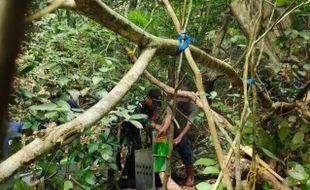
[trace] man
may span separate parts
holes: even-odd
[[[184,165],[185,165],[186,175],[185,186],[193,186],[194,184],[193,165],[192,154],[192,149],[190,143],[189,137],[188,137],[187,133],[192,126],[193,119],[197,111],[195,104],[191,102],[189,98],[185,97],[177,97],[176,102],[177,106],[175,107],[177,108],[175,117],[177,125],[175,125],[174,132],[174,138],[173,143],[181,158]],[[168,106],[166,119],[169,118],[171,119],[164,121],[163,127],[159,131],[158,136],[165,134],[169,127],[171,123],[172,119],[172,109]],[[186,90],[190,90],[189,86],[183,85],[179,89]],[[171,107],[172,102],[168,103]]]
[[[21,122],[10,122],[5,124],[8,126],[8,132],[5,138],[3,146],[3,153],[5,157],[8,155],[9,151],[9,147],[12,143],[13,137],[16,133],[21,133],[22,131],[23,123]]]
[[[118,167],[118,169],[122,171],[122,176],[127,177],[127,180],[121,179],[120,184],[121,187],[134,188],[135,186],[135,164],[134,151],[138,149],[142,148],[142,143],[139,129],[129,122],[123,122],[122,126],[120,138],[120,144],[123,145],[125,144],[128,148],[128,152],[123,170],[122,168],[121,159],[121,155],[122,154],[118,153],[116,160]],[[159,88],[154,88],[149,90],[147,95],[142,102],[138,102],[137,107],[134,112],[136,113],[147,114],[147,119],[140,121],[149,136],[151,135],[150,127],[150,123],[155,120],[160,109],[161,103],[161,92]]]

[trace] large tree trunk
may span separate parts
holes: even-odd
[[[27,8],[28,0],[22,0],[24,1],[16,0],[2,0],[0,3],[0,151],[0,159],[2,158],[3,154],[2,150],[4,138],[5,138],[7,129],[6,128],[4,122],[8,119],[8,115],[7,111],[8,107],[9,97],[15,69],[15,61],[19,48],[20,41],[24,31],[24,15]]]

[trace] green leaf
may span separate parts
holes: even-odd
[[[68,164],[68,158],[63,158],[65,159],[60,160],[59,164],[60,162],[60,165],[62,165]]]
[[[98,144],[96,143],[90,143],[92,144],[88,144],[88,152],[91,153],[92,153],[98,150]]]
[[[217,93],[216,91],[211,91],[210,94],[210,98],[212,99],[216,98],[218,94]]]
[[[301,31],[300,33],[299,31],[299,36],[300,36],[306,40],[309,40],[310,38],[310,32],[308,31]]]
[[[70,181],[68,180],[64,182],[64,190],[74,189],[73,188],[73,183]]]
[[[310,179],[306,182],[305,189],[310,189]]]
[[[70,106],[66,101],[62,100],[57,100],[55,103],[66,111],[70,111],[71,107]]]
[[[24,96],[28,98],[31,98],[35,95],[26,87],[20,87],[19,90]]]
[[[115,63],[120,61],[116,58],[114,57],[105,57],[106,62],[107,61],[111,61],[111,65],[113,61],[114,63],[115,61]]]
[[[106,161],[110,159],[111,158],[113,154],[112,150],[105,150],[101,152],[101,154],[102,158]]]
[[[54,111],[50,112],[49,112],[44,115],[45,118],[50,119],[55,119],[59,117],[59,116],[58,112]]]
[[[74,100],[77,101],[78,100],[80,95],[81,95],[80,91],[73,89],[67,91]]]
[[[267,181],[263,181],[262,185],[262,189],[265,190],[272,190],[271,186],[270,185]]]
[[[194,164],[195,165],[200,165],[209,166],[216,165],[216,161],[212,159],[206,158],[201,158],[197,160]]]
[[[94,85],[96,85],[104,79],[102,77],[94,76],[92,79]]]
[[[223,182],[221,182],[218,187],[217,190],[224,190],[224,187]]]
[[[213,166],[209,166],[207,167],[203,170],[202,174],[218,174],[220,172],[218,168],[219,167]]]
[[[66,85],[67,85],[70,80],[70,79],[64,76],[59,76],[61,77],[58,77],[57,83],[62,87]]]
[[[228,97],[240,97],[240,94],[236,93],[230,93],[232,94],[227,94]]]
[[[300,75],[305,77],[307,74],[307,72],[303,71],[297,71],[298,75],[299,73]]]
[[[81,90],[81,95],[83,96],[87,95],[88,91],[89,93],[90,88],[83,88],[85,89]]]
[[[296,116],[292,115],[293,116],[289,116],[288,121],[292,123],[296,122],[297,118]]]
[[[263,151],[264,154],[271,158],[280,162],[284,165],[285,165],[283,161],[282,161],[270,151],[269,150],[262,147],[259,148]]]
[[[105,67],[103,67],[99,69],[100,72],[105,73],[109,71],[110,70],[112,69]]]
[[[309,176],[306,172],[303,166],[296,162],[289,162],[287,165],[289,169],[288,168],[288,173],[290,177],[296,180],[302,181],[308,179],[309,177]]]
[[[145,114],[132,114],[134,115],[130,115],[130,120],[134,120],[147,119],[148,116]]]
[[[279,123],[279,128],[285,127],[289,127],[289,122],[286,120],[281,120],[280,125]]]
[[[105,97],[105,95],[106,97],[108,93],[106,89],[102,89],[102,90],[96,92],[95,94],[97,98],[101,99]]]
[[[209,184],[205,182],[200,182],[202,183],[198,183],[196,186],[197,189],[200,190],[212,190],[213,189],[212,185]]]
[[[297,180],[302,181],[300,180],[305,180],[306,179],[306,175],[305,177],[304,173],[297,172],[293,171],[294,172],[289,172],[289,176]]]
[[[281,127],[278,131],[278,135],[282,143],[283,141],[284,143],[284,141],[290,133],[291,132],[291,128],[289,127]]]
[[[136,24],[141,27],[143,27],[147,24],[149,19],[149,14],[148,16],[147,12],[138,10],[133,10],[135,11],[130,11],[128,16],[129,20],[133,21]]]
[[[139,129],[142,129],[143,127],[143,126],[140,122],[133,120],[129,120],[129,122],[133,124],[133,125]]]
[[[309,71],[310,69],[310,64],[305,64],[303,67],[304,69]]]
[[[22,180],[17,180],[14,185],[13,189],[16,190],[32,190],[34,189],[26,184],[28,183],[26,183]]]
[[[48,99],[49,97],[49,95],[47,94],[40,94],[36,97],[40,99]]]
[[[302,132],[297,132],[294,136],[292,140],[292,142],[294,145],[301,144],[304,142],[304,133]]]
[[[23,68],[22,69],[19,73],[21,75],[27,74],[28,73],[34,69],[35,68],[35,64],[33,63],[30,64]]]
[[[88,184],[93,185],[95,184],[96,178],[94,174],[90,173],[89,173],[85,176],[85,180]]]
[[[57,107],[57,105],[53,103],[47,103],[45,104],[38,105],[34,105],[30,107],[28,108],[35,111],[55,111]]]

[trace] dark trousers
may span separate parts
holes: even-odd
[[[191,146],[190,141],[187,135],[184,135],[184,136],[179,144],[178,143],[175,147],[179,154],[182,160],[182,161],[185,166],[193,164],[192,163],[192,155],[193,155]]]

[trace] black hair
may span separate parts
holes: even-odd
[[[149,90],[147,96],[151,97],[149,98],[160,99],[161,95],[162,97],[161,90],[158,88],[153,88]]]

